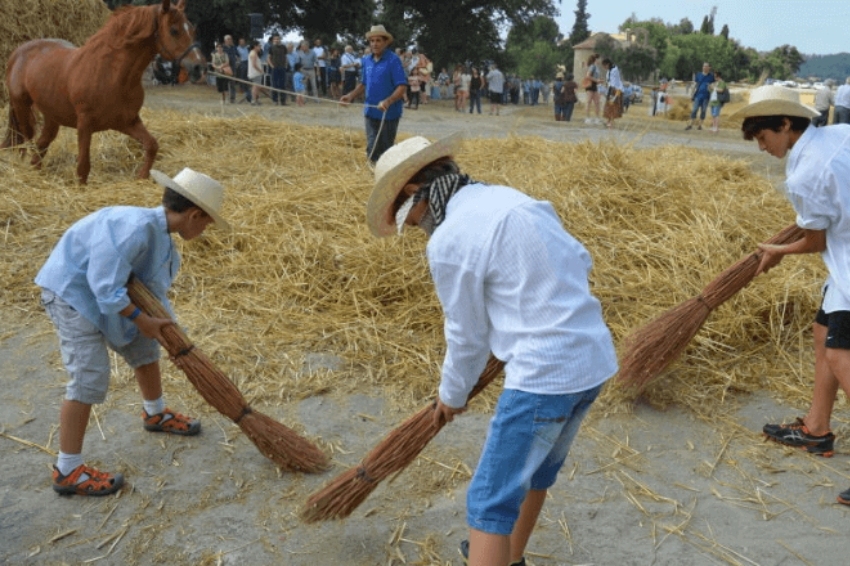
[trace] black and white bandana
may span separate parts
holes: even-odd
[[[438,177],[431,182],[421,187],[413,197],[413,205],[426,198],[429,203],[429,212],[433,218],[433,229],[436,229],[445,219],[446,208],[449,200],[462,188],[467,185],[477,183],[467,175],[453,173]]]

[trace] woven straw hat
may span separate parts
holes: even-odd
[[[230,229],[229,225],[219,214],[223,199],[224,188],[219,182],[204,174],[195,171],[189,168],[185,168],[173,178],[155,169],[149,172],[156,182],[163,186],[171,189],[188,199],[212,217],[217,228],[224,229]]]
[[[407,182],[425,166],[440,158],[453,155],[462,136],[462,132],[457,132],[433,143],[421,136],[412,137],[391,147],[380,157],[375,168],[375,185],[367,205],[367,223],[372,233],[379,238],[395,234],[397,229],[392,209],[392,205]]]
[[[370,31],[366,33],[366,38],[367,40],[374,36],[382,36],[387,38],[389,42],[393,42],[394,38],[385,28],[383,25],[373,25],[370,30]]]
[[[730,119],[742,119],[751,117],[770,116],[786,116],[810,118],[820,116],[820,112],[812,107],[800,103],[798,92],[787,87],[772,85],[767,85],[752,90],[750,94],[750,101],[748,105],[730,115]]]

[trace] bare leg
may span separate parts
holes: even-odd
[[[137,116],[135,121],[128,127],[118,131],[138,141],[142,145],[145,152],[145,160],[142,166],[137,173],[137,178],[148,178],[159,148],[158,143],[154,137],[148,131],[139,117]]]
[[[469,544],[469,566],[508,566],[511,549],[510,546],[510,537],[503,535],[490,534],[476,529],[470,529]]]
[[[524,554],[526,546],[537,522],[538,517],[544,504],[547,494],[547,490],[530,490],[527,494],[520,510],[520,514],[510,537],[510,563],[512,564],[521,560]]]
[[[830,420],[839,385],[838,381],[830,368],[827,358],[827,352],[825,341],[828,329],[821,324],[813,323],[813,330],[815,357],[815,366],[813,396],[810,410],[803,420],[812,435],[819,436],[823,435],[830,431]]]
[[[62,404],[60,411],[60,450],[66,454],[81,454],[82,450],[84,437],[90,415],[91,405],[71,400],[65,399]]]
[[[162,397],[161,375],[159,363],[158,361],[135,368],[134,373],[138,383],[142,396],[144,400],[153,401]]]

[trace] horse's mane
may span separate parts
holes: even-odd
[[[101,46],[113,49],[121,49],[145,40],[152,36],[155,30],[155,22],[160,9],[160,5],[137,6],[125,5],[115,10],[101,29],[91,36],[84,46],[94,48]]]

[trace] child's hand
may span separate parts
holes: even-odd
[[[467,406],[455,409],[444,404],[441,400],[437,399],[434,410],[433,421],[434,426],[438,428],[445,424],[453,421],[455,415],[463,413],[467,410]]]
[[[162,330],[166,325],[175,324],[172,320],[164,318],[156,318],[148,316],[146,313],[142,312],[134,321],[142,335],[148,338],[156,340],[161,343],[163,342]]]
[[[768,272],[773,267],[780,263],[785,254],[784,246],[763,243],[758,245],[758,248],[763,252],[756,274],[757,275]]]

